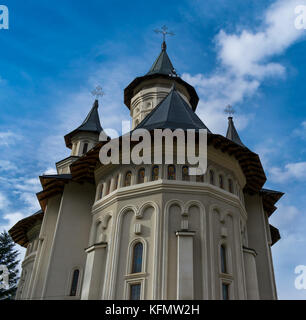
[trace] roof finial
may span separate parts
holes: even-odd
[[[227,105],[225,109],[224,110],[225,113],[229,115],[229,118],[233,118],[232,117],[235,112],[234,108],[230,105]]]
[[[99,97],[101,97],[105,95],[105,93],[103,91],[101,86],[98,86],[91,92],[92,94],[96,99],[97,100],[99,100]]]
[[[169,28],[165,25],[160,29],[162,30],[157,29],[153,30],[157,33],[161,33],[163,36],[162,50],[165,51],[167,46],[166,45],[166,35],[170,35],[172,36],[176,35],[172,32],[167,31],[168,29]]]

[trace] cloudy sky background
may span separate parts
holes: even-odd
[[[306,161],[306,62],[306,29],[298,30],[293,26],[297,15],[294,10],[297,5],[306,5],[305,0],[251,1],[240,0],[172,1],[97,1],[51,1],[33,1],[7,0],[2,3],[8,5],[10,12],[10,30],[0,30],[0,229],[8,229],[20,219],[33,213],[40,208],[35,195],[41,189],[38,176],[44,173],[54,173],[54,163],[68,156],[70,151],[65,148],[63,136],[81,124],[94,101],[90,93],[96,85],[102,85],[106,94],[101,101],[100,115],[103,128],[121,129],[121,120],[129,119],[128,109],[123,102],[123,89],[136,77],[146,73],[160,51],[161,39],[153,30],[167,24],[177,35],[168,39],[168,53],[178,73],[195,87],[200,97],[200,101],[197,112],[209,129],[216,133],[225,134],[227,122],[223,109],[229,103],[236,108],[235,122],[244,144],[260,155],[268,178],[265,187],[287,193],[278,204],[278,209],[271,218],[271,223],[280,229],[282,239],[272,248],[279,299],[306,299],[306,290],[297,290],[294,286],[295,275],[294,270],[297,265],[306,265],[305,197]]]

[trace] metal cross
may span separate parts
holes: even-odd
[[[95,95],[95,97],[98,101],[100,96],[101,97],[105,95],[105,93],[103,91],[101,86],[98,86],[91,92],[94,97]]]
[[[164,43],[166,39],[166,35],[170,35],[172,36],[176,35],[172,32],[167,31],[168,29],[169,28],[165,25],[160,29],[162,30],[157,29],[153,30],[157,33],[161,33],[163,35],[163,39]]]
[[[224,112],[230,116],[231,117],[235,112],[234,108],[230,105],[228,105],[224,110]]]

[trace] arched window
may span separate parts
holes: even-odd
[[[233,193],[233,183],[232,179],[228,179],[228,182],[229,192]]]
[[[227,273],[227,265],[226,252],[226,248],[224,244],[223,243],[220,247],[220,255],[221,271],[223,273]]]
[[[210,184],[214,185],[214,172],[215,171],[211,170],[209,172],[209,178]]]
[[[189,181],[190,179],[189,173],[189,169],[188,166],[183,166],[182,169],[182,180],[185,181]]]
[[[134,246],[133,250],[132,263],[132,273],[138,273],[142,271],[142,267],[143,251],[143,245],[141,242],[137,242]]]
[[[70,296],[76,296],[77,292],[79,276],[79,271],[77,268],[73,273],[71,285]]]
[[[114,189],[115,191],[118,187],[119,178],[119,174],[118,173],[114,181]]]
[[[168,168],[168,180],[176,180],[176,169],[174,165],[169,165]]]
[[[127,186],[131,186],[132,175],[131,171],[128,171],[125,176],[124,186],[127,187]]]
[[[152,171],[152,181],[155,181],[159,179],[159,166],[153,166]]]
[[[143,168],[139,169],[138,174],[138,183],[144,183],[145,174],[145,170],[146,169]]]
[[[85,154],[88,150],[88,143],[84,143],[83,146],[82,154]]]
[[[224,188],[224,184],[223,177],[222,175],[219,175],[219,187],[223,189]]]

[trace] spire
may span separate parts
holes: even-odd
[[[149,130],[158,129],[168,129],[174,130],[180,128],[185,130],[190,129],[206,129],[210,132],[209,130],[202,121],[195,113],[188,104],[182,97],[173,85],[169,93],[144,119],[135,129],[145,129]]]
[[[98,111],[99,103],[97,99],[96,99],[90,111],[83,122],[79,127],[68,134],[65,137],[66,146],[71,148],[71,139],[76,133],[81,132],[91,132],[99,134],[103,130],[101,126]]]
[[[162,48],[161,52],[158,57],[153,64],[147,75],[156,74],[161,74],[173,76],[177,76],[177,74],[168,55],[166,50],[167,46],[165,41],[164,40],[162,44]]]
[[[87,131],[100,133],[102,130],[102,128],[100,122],[98,111],[99,103],[97,99],[94,102],[92,109],[91,109],[81,126],[76,129],[82,131]]]
[[[231,115],[229,118],[228,116],[228,128],[226,136],[226,138],[230,140],[243,147],[245,147],[240,138],[236,129],[234,125],[233,118]]]
[[[153,30],[157,33],[161,33],[163,35],[162,50],[159,56],[154,63],[151,68],[147,75],[156,74],[163,74],[173,76],[177,76],[177,75],[168,55],[166,51],[167,47],[166,42],[166,36],[169,35],[173,37],[174,33],[168,31],[168,27],[164,25],[161,29],[160,31],[159,29]]]

